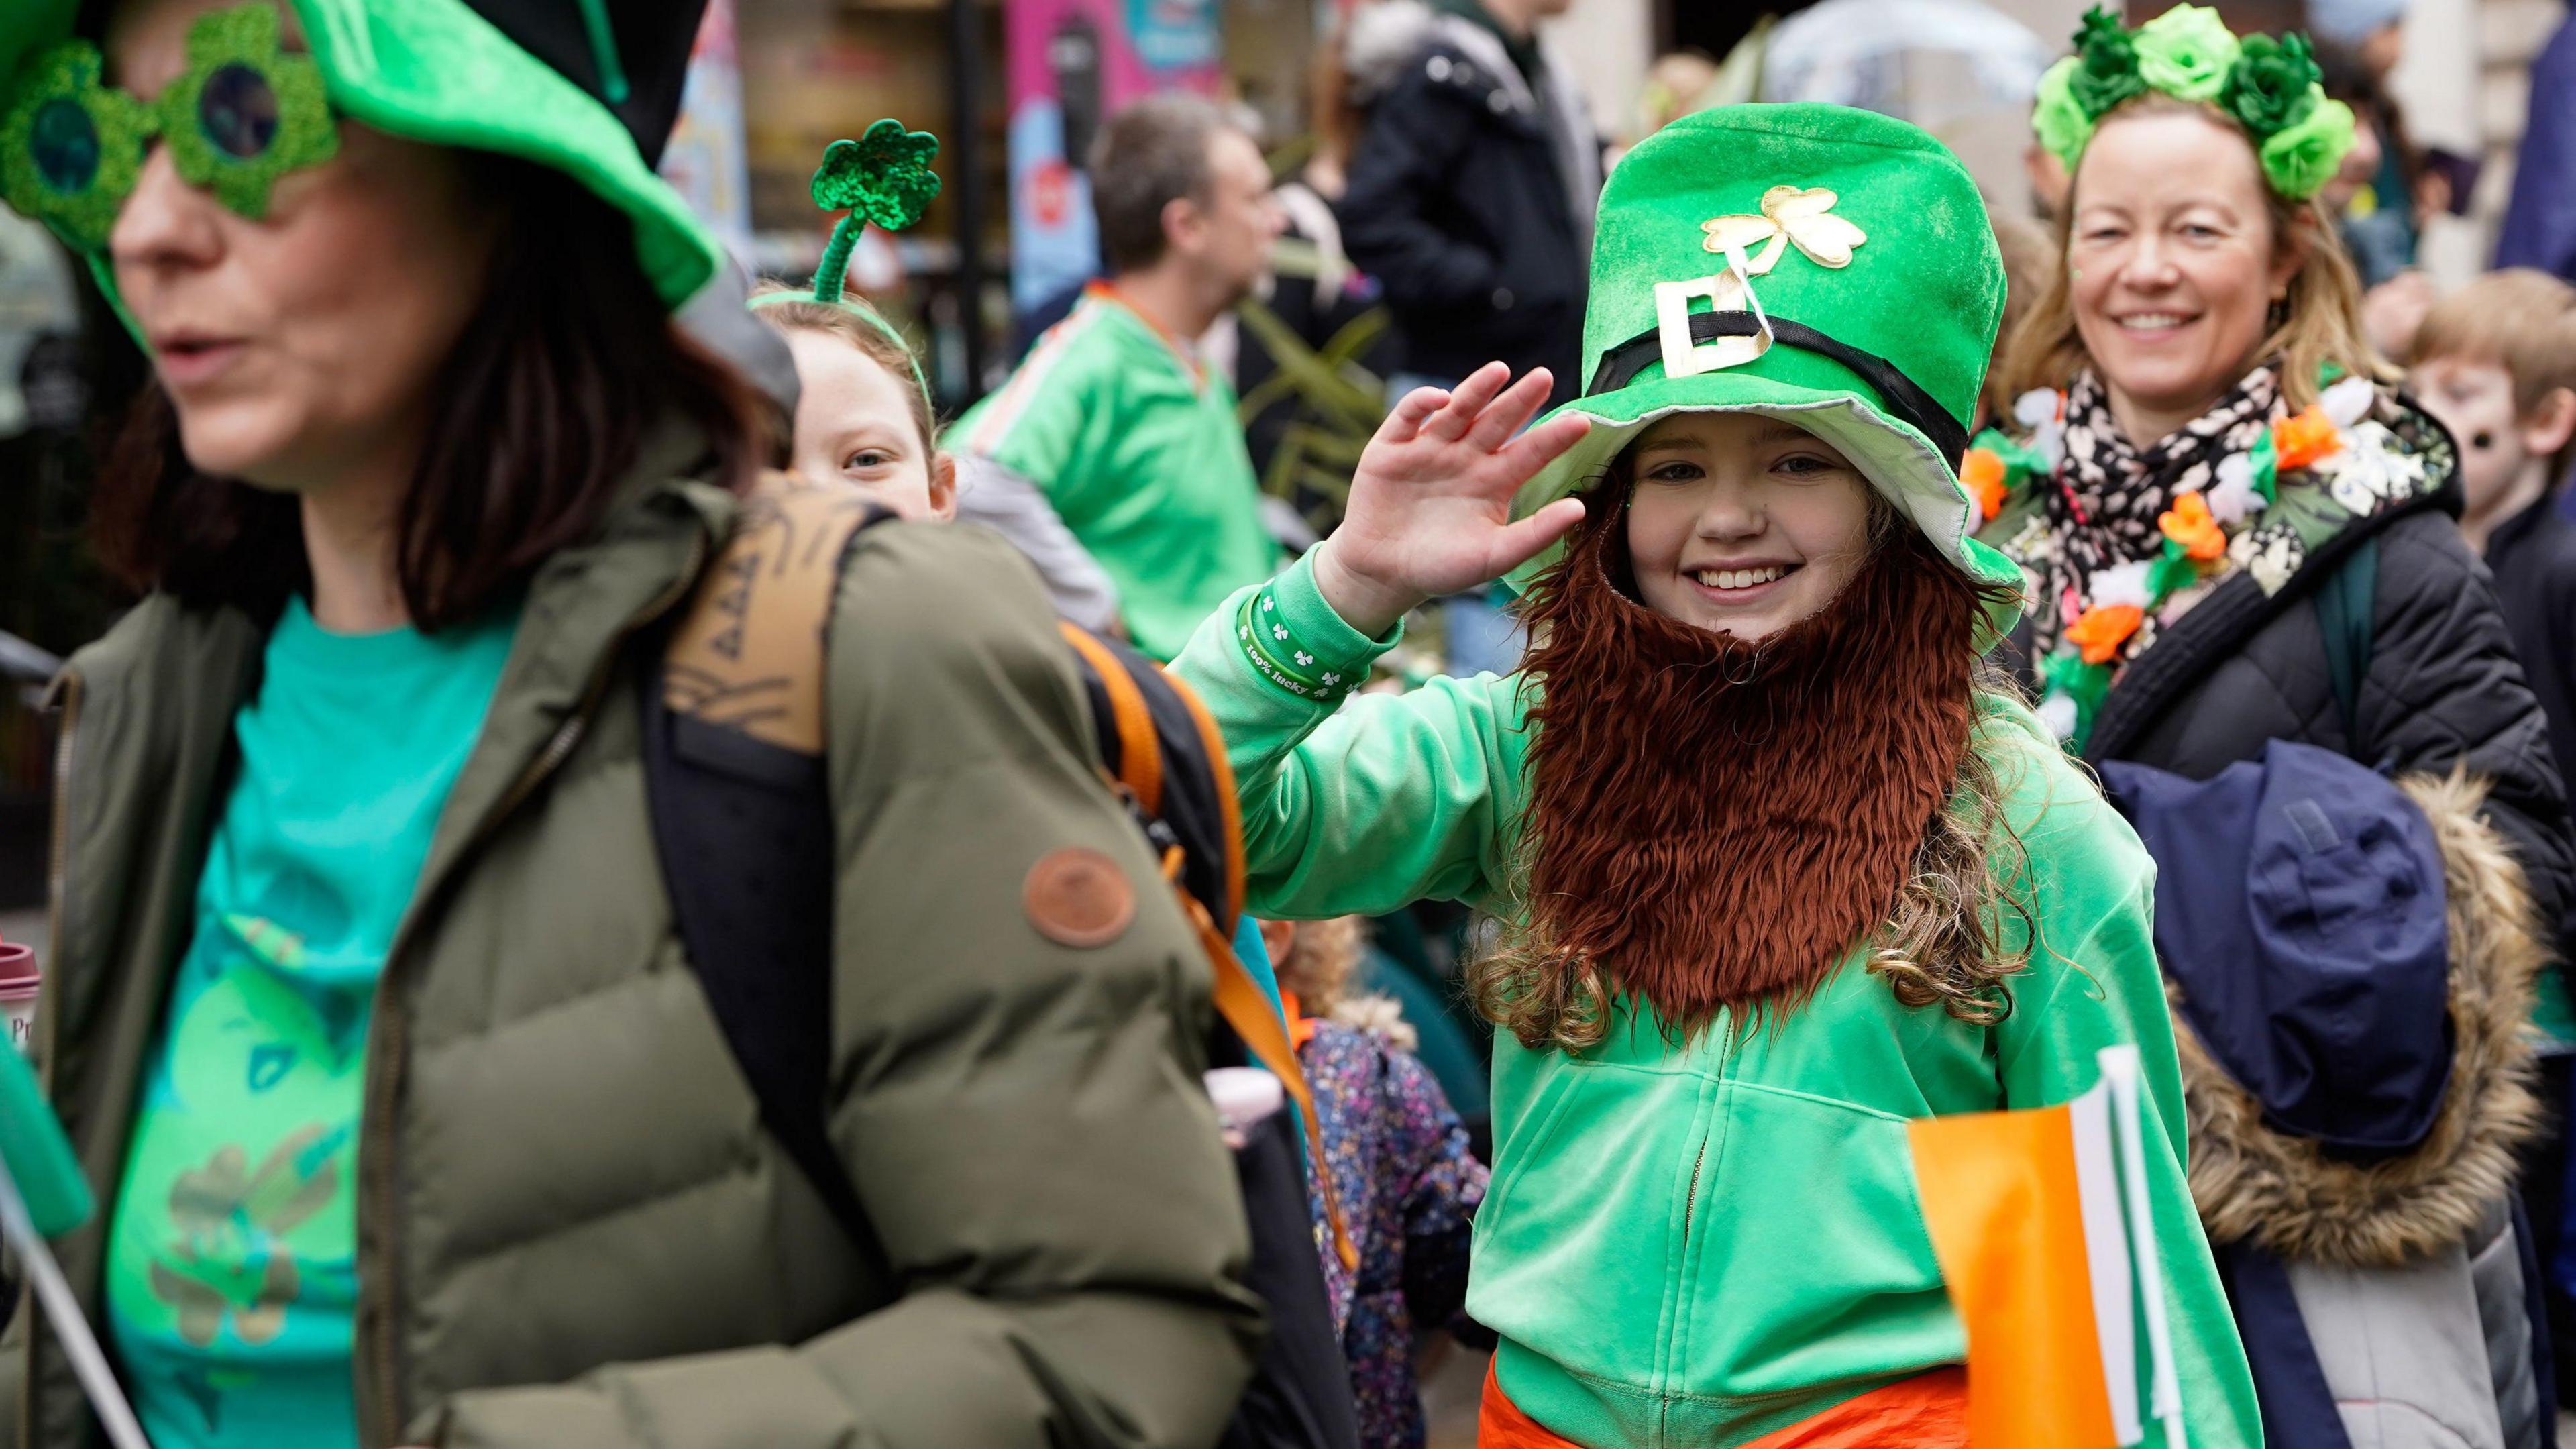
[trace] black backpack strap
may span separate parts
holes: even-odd
[[[863,1251],[876,1252],[874,1235],[828,1132],[834,848],[822,727],[825,632],[845,550],[858,532],[893,514],[857,496],[773,474],[744,504],[737,528],[670,640],[661,671],[643,671],[642,754],[652,832],[684,952],[769,1129]]]
[[[2362,746],[2358,713],[2361,684],[2366,678],[2374,650],[2374,608],[2380,541],[2374,536],[2363,541],[2319,587],[2313,599],[2324,640],[2329,681],[2350,750],[2357,759]]]
[[[1267,1329],[1252,1379],[1217,1449],[1355,1449],[1358,1439],[1355,1402],[1348,1368],[1318,1258],[1295,1131],[1289,1113],[1281,1110],[1250,1127],[1245,1145],[1233,1154],[1252,1244],[1244,1281],[1267,1308]]]

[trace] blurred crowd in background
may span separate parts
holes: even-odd
[[[1557,364],[1560,395],[1571,394],[1582,298],[1581,237],[1598,174],[1587,158],[1555,197],[1532,187],[1547,161],[1618,152],[1679,114],[1749,99],[1855,104],[1922,124],[1963,157],[1986,194],[2021,304],[2046,262],[2063,175],[2028,133],[2031,92],[2081,17],[2081,0],[1824,0],[1808,5],[1632,0],[718,0],[708,7],[663,171],[755,275],[810,273],[830,232],[804,191],[823,144],[889,114],[941,132],[946,190],[917,229],[863,236],[848,277],[921,348],[942,414],[953,419],[992,389],[1103,266],[1090,155],[1105,117],[1138,97],[1173,90],[1211,97],[1267,159],[1285,229],[1244,296],[1217,310],[1206,355],[1232,381],[1270,532],[1295,548],[1332,526],[1351,465],[1394,384],[1455,375],[1485,356]],[[2241,0],[2218,8],[2238,31],[2310,31],[2333,94],[2353,105],[2364,133],[2327,196],[2368,288],[2373,341],[2397,358],[2431,299],[2495,265],[2576,273],[2576,46],[2559,0]],[[20,679],[97,633],[120,602],[73,545],[102,416],[141,379],[142,361],[41,227],[0,214],[0,465],[26,485],[0,495],[0,632],[34,647],[0,655]],[[1421,110],[1419,54],[1436,29],[1490,30],[1500,74],[1454,83],[1496,86],[1494,145],[1472,145],[1479,171],[1425,191],[1417,142],[1441,109]],[[41,821],[45,755],[33,712],[0,701],[0,909],[32,906],[42,887],[25,822]],[[1534,272],[1507,282],[1467,274],[1407,220],[1453,196]],[[1451,610],[1469,657],[1491,662],[1490,620]],[[1551,257],[1531,247],[1539,219],[1570,243]],[[1478,319],[1449,315],[1473,285]],[[1548,124],[1523,129],[1519,103]]]
[[[1395,398],[1417,385],[1454,386],[1488,358],[1553,371],[1558,401],[1579,394],[1594,200],[1624,149],[1685,114],[1746,101],[1830,101],[1920,124],[1961,156],[1984,194],[2010,282],[2005,335],[2059,267],[2067,173],[2030,134],[2033,94],[2076,26],[2084,0],[1819,0],[1807,5],[1617,0],[713,0],[662,171],[733,250],[741,276],[810,278],[832,231],[806,194],[814,156],[883,115],[941,130],[943,191],[919,228],[862,235],[846,276],[913,344],[958,471],[934,490],[934,507],[998,527],[1035,562],[1061,613],[1169,660],[1216,603],[1336,528],[1358,456]],[[2352,107],[2361,137],[2321,196],[2361,277],[2368,342],[2395,365],[2416,360],[2429,315],[2492,269],[2521,269],[2485,302],[2546,319],[2531,366],[2576,369],[2576,299],[2546,281],[2576,282],[2576,24],[2559,0],[2238,0],[2216,6],[2236,31],[2310,32],[2329,94]],[[29,935],[44,897],[50,752],[38,686],[128,603],[80,541],[100,448],[146,365],[67,253],[36,224],[0,211],[0,679],[0,937]],[[1395,1002],[1412,1045],[1487,1156],[1485,1035],[1451,985],[1471,924],[1462,908],[1427,904],[1377,920],[1370,935],[1276,950],[1311,997]],[[1499,595],[1440,600],[1386,663],[1387,685],[1514,665],[1521,645]],[[2571,660],[2526,652],[2525,667],[2565,733]],[[1125,452],[1075,448],[1085,418],[1120,417]],[[1199,206],[1188,247],[1167,246],[1164,210],[1178,196]],[[2473,502],[2466,532],[2483,549],[2506,518]],[[2014,401],[1991,383],[1983,422],[2009,420]]]

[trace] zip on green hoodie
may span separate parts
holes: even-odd
[[[1494,1368],[1504,1392],[1538,1423],[1588,1449],[1738,1446],[1883,1385],[1965,1358],[1965,1342],[1921,1219],[1904,1124],[1917,1116],[2061,1104],[2093,1085],[2097,1050],[2131,1043],[2143,1058],[2152,1214],[2164,1263],[2189,1443],[2214,1449],[2261,1444],[2255,1398],[2242,1348],[2186,1185],[2180,1076],[2149,924],[2154,866],[2138,840],[2018,703],[1986,698],[1974,738],[2004,787],[2042,937],[2002,1022],[1986,1027],[1900,1004],[1856,949],[1803,1011],[1741,1033],[1725,1016],[1683,1047],[1669,1045],[1649,1007],[1623,999],[1604,1043],[1574,1054],[1496,1039],[1493,1186],[1477,1217],[1468,1311],[1502,1337]],[[1302,561],[1270,583],[1240,592],[1196,634],[1174,667],[1202,696],[1225,736],[1243,807],[1252,909],[1281,919],[1387,912],[1421,898],[1452,899],[1511,915],[1510,870],[1525,807],[1526,689],[1521,678],[1441,679],[1407,695],[1340,697],[1395,639],[1369,640],[1332,613]]]

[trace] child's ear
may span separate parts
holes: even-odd
[[[2576,391],[2559,386],[2546,394],[2520,422],[2526,454],[2540,458],[2553,456],[2567,446],[2576,433]]]
[[[929,500],[934,518],[943,522],[955,519],[958,503],[957,467],[954,456],[944,450],[933,453],[929,474]]]
[[[1259,926],[1265,950],[1271,958],[1275,975],[1280,963],[1287,960],[1294,944],[1298,928],[1294,922],[1261,920]]]

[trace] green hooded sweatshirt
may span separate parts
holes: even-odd
[[[1623,1000],[1607,1041],[1579,1053],[1531,1050],[1499,1034],[1493,1071],[1493,1186],[1478,1216],[1468,1311],[1502,1337],[1494,1368],[1504,1393],[1539,1424],[1589,1449],[1741,1445],[1869,1390],[1965,1358],[1965,1341],[1920,1214],[1905,1125],[1918,1116],[2061,1104],[2093,1085],[2099,1048],[2134,1044],[2143,1061],[2149,1180],[2190,1443],[2214,1449],[2262,1442],[2246,1360],[2184,1179],[2183,1113],[2176,1054],[2149,931],[2153,864],[2131,831],[2019,704],[1987,696],[1974,740],[2004,788],[2046,947],[2011,984],[2013,1011],[1991,1027],[1901,1005],[1855,949],[1807,1007],[1770,1028],[1741,1034],[1725,1016],[1684,1047],[1670,1047],[1648,1007]],[[1525,810],[1526,696],[1521,678],[1442,679],[1405,696],[1361,695],[1339,708],[1292,673],[1339,693],[1394,641],[1366,639],[1331,611],[1303,561],[1268,585],[1244,591],[1197,633],[1174,667],[1205,699],[1227,740],[1243,807],[1252,909],[1282,919],[1385,912],[1422,898],[1457,899],[1506,916],[1517,912],[1507,884]]]

